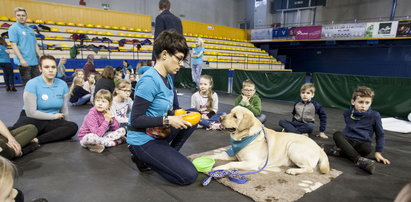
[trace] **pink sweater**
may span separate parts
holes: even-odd
[[[83,122],[78,135],[79,140],[81,140],[86,134],[93,133],[101,137],[107,132],[109,131],[113,131],[117,130],[120,126],[117,120],[113,117],[111,124],[107,121],[105,120],[104,115],[100,112],[97,111],[95,107],[92,107],[84,118]]]

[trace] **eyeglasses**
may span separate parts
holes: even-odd
[[[255,89],[241,89],[246,92],[251,92],[255,91]]]
[[[172,55],[176,58],[179,63],[183,63],[184,61],[184,57],[179,57],[174,54]]]

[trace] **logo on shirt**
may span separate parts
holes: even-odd
[[[26,32],[24,31],[21,32],[23,33],[21,34],[26,35]]]
[[[45,101],[49,99],[47,98],[49,98],[47,94],[44,94],[41,96],[42,100],[46,100]]]

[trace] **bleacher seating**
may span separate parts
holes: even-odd
[[[85,57],[90,54],[95,55],[95,58],[124,59],[140,59],[151,60],[152,44],[142,44],[140,48],[136,47],[136,43],[147,40],[153,41],[154,36],[145,29],[130,27],[122,27],[106,25],[96,25],[80,23],[44,20],[40,19],[36,19],[33,23],[29,23],[29,25],[37,25],[42,24],[50,27],[50,31],[39,32],[45,36],[43,41],[38,40],[39,44],[44,43],[41,47],[45,54],[51,54],[58,58],[64,57],[70,59],[69,49],[75,45],[83,44],[80,49],[81,53],[77,58]],[[202,37],[205,41],[204,45],[205,49],[204,61],[207,63],[206,68],[214,68],[263,69],[284,69],[284,65],[279,62],[273,57],[268,55],[265,51],[255,47],[254,45],[244,40],[215,36],[209,36],[200,34],[184,33],[189,47],[195,47],[195,41],[197,37]],[[74,40],[70,37],[74,34],[86,34],[89,38],[82,41],[78,40]],[[0,16],[0,24],[6,23],[11,24],[15,22],[8,21],[6,16]],[[6,32],[8,28],[1,28],[0,33]],[[121,47],[118,42],[127,40]]]

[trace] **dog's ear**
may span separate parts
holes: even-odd
[[[242,131],[248,129],[250,129],[253,125],[253,118],[250,114],[239,111],[238,113],[237,111],[237,116],[240,120],[239,124],[237,128],[238,131]],[[240,118],[241,116],[241,120]]]

